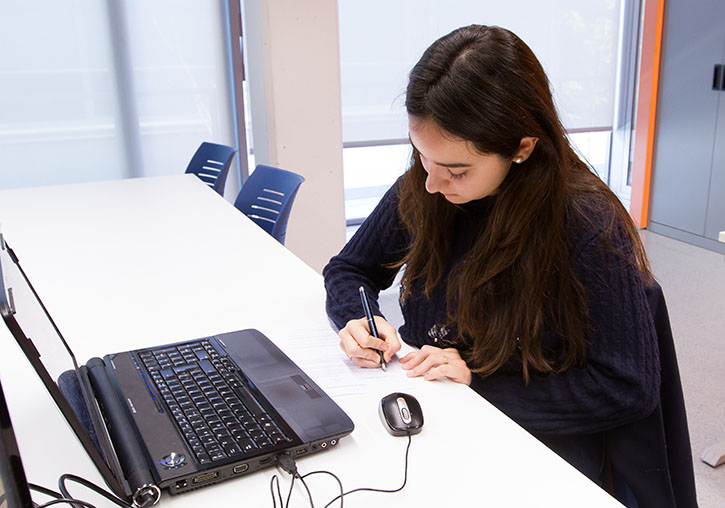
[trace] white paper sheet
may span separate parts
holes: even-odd
[[[324,390],[332,397],[366,393],[386,385],[397,388],[403,383],[411,381],[402,368],[398,359],[414,349],[404,343],[400,352],[388,363],[386,372],[379,368],[361,368],[348,359],[339,346],[339,338],[331,328],[314,328],[278,331],[268,327],[264,332]]]

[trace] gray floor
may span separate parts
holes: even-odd
[[[667,300],[687,407],[699,503],[701,508],[720,508],[725,505],[725,464],[714,470],[700,460],[701,453],[708,446],[725,440],[725,338],[725,256],[644,230],[642,234],[655,276],[662,286]],[[398,288],[395,286],[381,294],[381,307],[386,316],[396,327],[403,323],[397,303]]]

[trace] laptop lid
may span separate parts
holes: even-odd
[[[30,508],[34,506],[32,502],[30,492],[18,448],[3,390],[0,383],[0,508]]]
[[[101,422],[101,417],[90,390],[88,382],[79,369],[75,357],[26,276],[13,251],[6,243],[4,237],[0,233],[0,314],[21,348],[31,363],[58,407],[108,485],[118,495],[129,499],[131,491],[123,476],[104,427]]]

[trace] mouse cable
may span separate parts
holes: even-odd
[[[316,474],[326,474],[332,476],[337,482],[339,486],[340,491],[340,495],[339,495],[334,499],[340,499],[340,508],[344,507],[343,506],[343,501],[345,493],[343,488],[342,483],[338,476],[333,473],[328,471],[324,471],[320,470],[321,471],[314,471],[306,474],[302,476],[303,479]],[[334,500],[327,505],[325,506],[329,506]]]
[[[75,475],[66,473],[60,476],[59,481],[59,489],[64,498],[68,499],[72,498],[66,486],[66,482],[75,482],[93,491],[122,508],[133,508],[135,507],[102,488],[91,482],[85,479]]]
[[[43,504],[33,503],[33,508],[45,508],[45,507],[63,503],[72,504],[77,508],[79,506],[85,508],[95,508],[95,506],[85,501],[77,499],[64,498],[63,495],[50,489],[31,483],[27,483],[30,490],[38,492],[54,499]]]
[[[395,493],[400,491],[406,486],[407,481],[409,458],[409,452],[412,441],[412,435],[408,434],[408,442],[406,447],[405,456],[404,477],[402,485],[395,489],[384,489],[365,487],[358,488],[345,492],[343,488],[342,483],[338,476],[331,472],[322,470],[310,472],[304,475],[300,475],[296,468],[296,464],[293,458],[288,455],[282,455],[277,458],[279,466],[285,471],[292,476],[292,480],[286,503],[282,504],[282,498],[277,475],[273,475],[270,485],[274,506],[276,508],[276,501],[274,493],[274,481],[277,481],[277,492],[280,502],[280,508],[288,508],[295,479],[299,478],[307,491],[312,508],[314,508],[314,504],[312,498],[310,490],[303,479],[316,474],[327,474],[333,477],[337,482],[340,488],[340,494],[327,503],[323,508],[328,508],[339,499],[340,503],[340,508],[342,508],[344,497],[355,492],[363,491],[385,493]]]
[[[406,447],[405,455],[404,478],[402,485],[396,489],[383,489],[364,487],[354,489],[340,494],[325,505],[324,508],[327,508],[340,498],[341,505],[342,507],[342,499],[343,497],[353,493],[363,491],[383,493],[395,493],[401,491],[407,484],[409,450],[412,442],[412,435],[408,433],[408,443]]]

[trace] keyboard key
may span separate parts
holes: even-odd
[[[199,360],[199,367],[208,375],[212,374],[215,375],[219,375],[215,373],[218,371],[217,370],[213,365],[209,359]]]
[[[255,439],[255,442],[259,448],[263,448],[266,447],[271,446],[272,443],[266,437]]]
[[[223,445],[224,452],[229,456],[233,456],[242,454],[242,451],[240,447],[235,443],[230,443],[225,446]]]
[[[159,370],[159,372],[163,378],[174,379],[176,376],[174,372],[173,369],[168,368],[164,368],[164,369]]]
[[[223,459],[227,457],[227,455],[222,451],[212,454],[211,457],[212,461],[218,461]]]
[[[253,441],[249,438],[243,438],[237,441],[239,445],[242,450],[243,451],[247,453],[255,450],[257,447]]]

